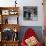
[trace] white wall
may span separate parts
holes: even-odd
[[[17,0],[18,5],[16,5],[20,7],[19,10],[20,8],[19,13],[20,17],[19,18],[19,24],[22,26],[43,26],[43,11],[42,0]],[[38,21],[27,21],[23,20],[23,6],[37,6],[38,8]],[[4,7],[5,5],[5,7],[10,6],[15,6],[15,5],[14,1],[16,0],[0,0],[0,6]]]
[[[15,5],[14,1],[16,0],[0,0],[0,5],[1,7],[5,7],[14,6]]]
[[[20,25],[25,26],[43,26],[43,11],[42,0],[23,0],[25,1],[22,0],[17,3],[19,3],[21,4],[20,8],[21,6],[20,10],[21,14],[20,12],[20,18],[19,19],[20,21]],[[23,6],[37,6],[38,8],[38,21],[24,21],[23,18]]]

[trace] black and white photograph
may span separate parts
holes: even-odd
[[[17,24],[17,16],[3,16],[2,23],[5,24]]]
[[[23,9],[23,19],[26,20],[38,20],[38,10],[36,6],[24,6]]]

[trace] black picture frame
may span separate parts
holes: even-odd
[[[24,6],[23,9],[23,19],[26,20],[38,20],[38,10],[37,6]]]

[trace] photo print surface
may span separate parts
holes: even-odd
[[[32,20],[37,21],[38,19],[38,8],[35,6],[24,6],[23,9],[23,19],[26,20]]]

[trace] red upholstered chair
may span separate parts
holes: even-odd
[[[22,39],[21,45],[23,46],[27,46],[25,42],[25,39],[29,39],[27,38],[34,36],[37,40],[36,36],[37,38],[37,36],[33,29],[32,28],[28,28],[25,33],[23,38]],[[41,44],[39,42],[39,40],[35,46],[41,46]]]

